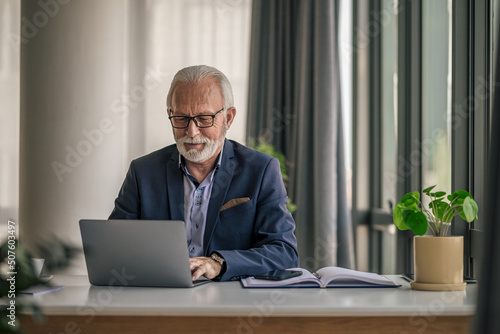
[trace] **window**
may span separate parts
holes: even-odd
[[[421,86],[422,96],[422,140],[421,144],[422,158],[422,183],[423,187],[437,185],[437,189],[447,192],[451,191],[451,130],[448,126],[451,120],[451,59],[450,55],[451,47],[451,11],[448,0],[422,1],[422,82]]]
[[[382,155],[381,159],[382,169],[382,198],[381,207],[387,209],[391,209],[396,202],[397,162],[397,149],[396,145],[397,141],[396,120],[396,94],[397,82],[396,51],[397,45],[396,34],[397,30],[396,19],[396,15],[388,10],[395,8],[395,0],[382,0],[382,9],[390,13],[390,19],[387,24],[382,26],[381,33],[381,96],[381,132],[382,140],[381,151]]]
[[[353,217],[357,227],[368,226],[371,255],[369,270],[382,273],[412,272],[412,234],[408,231],[394,231],[391,208],[405,193],[436,184],[440,190],[448,191],[465,189],[473,194],[481,212],[490,128],[489,123],[491,111],[490,98],[495,85],[491,81],[492,65],[491,58],[496,56],[492,36],[499,31],[493,23],[493,12],[498,13],[499,1],[465,3],[446,0],[407,1],[380,0],[354,6],[354,44],[367,35],[368,40],[354,56],[353,111],[353,194]],[[458,218],[452,226],[451,234],[464,236],[464,274],[474,277],[478,270],[475,259],[479,256],[476,251],[481,242],[481,221],[469,225]]]

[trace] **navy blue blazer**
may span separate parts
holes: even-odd
[[[208,209],[204,239],[204,253],[207,257],[215,250],[226,259],[226,271],[220,280],[236,279],[242,276],[251,275],[271,270],[298,267],[297,243],[294,234],[295,224],[290,212],[286,209],[287,195],[283,182],[278,160],[274,158],[230,140],[225,140],[221,165],[215,174],[213,187]],[[184,214],[183,174],[179,166],[179,154],[175,144],[132,161],[129,169],[109,219],[183,220]],[[249,200],[226,209],[227,205],[221,210],[231,199],[249,198]]]

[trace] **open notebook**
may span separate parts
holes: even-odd
[[[295,270],[302,271],[302,275],[300,276],[278,281],[274,281],[259,279],[252,277],[245,278],[241,280],[243,287],[248,288],[290,288],[294,287],[315,288],[359,288],[392,287],[401,287],[389,279],[383,276],[373,273],[362,272],[339,267],[325,267],[318,270],[314,274],[303,268],[291,268],[286,270]]]

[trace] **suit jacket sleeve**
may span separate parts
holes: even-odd
[[[251,240],[251,247],[243,250],[216,250],[226,259],[226,270],[221,280],[237,279],[243,276],[251,275],[276,269],[284,269],[298,266],[297,242],[294,234],[295,224],[292,216],[286,207],[288,199],[277,159],[273,158],[268,161],[261,180],[251,180],[251,182],[261,182],[256,198]],[[234,224],[242,224],[235,221]]]
[[[115,206],[111,214],[108,219],[140,219],[140,213],[139,192],[137,184],[135,168],[134,161],[132,161],[118,196],[115,201]]]

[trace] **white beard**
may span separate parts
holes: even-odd
[[[211,140],[205,137],[195,137],[191,138],[187,136],[184,136],[176,139],[176,145],[178,150],[183,157],[187,160],[194,163],[201,163],[205,161],[214,156],[218,149],[223,143],[225,138],[226,131],[224,131],[218,140]],[[204,145],[203,149],[199,152],[197,149],[193,149],[187,150],[184,145],[186,143],[194,144],[203,143]]]

